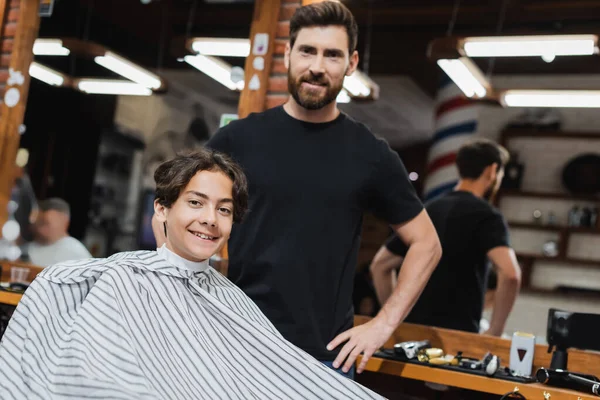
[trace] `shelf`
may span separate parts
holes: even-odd
[[[515,222],[507,222],[511,228],[515,228],[537,230],[553,232],[564,232],[568,234],[580,233],[583,234],[591,234],[600,235],[600,229],[596,228],[580,227],[573,227],[554,225],[542,225],[533,223]]]
[[[520,291],[520,295],[532,295],[551,296],[556,299],[558,297],[570,300],[585,301],[596,301],[600,300],[600,292],[593,290],[585,290],[569,287],[560,286],[552,289],[531,287],[524,288]]]
[[[573,258],[565,257],[549,257],[539,254],[517,253],[517,258],[527,258],[536,261],[536,260],[560,263],[571,264],[582,266],[600,267],[600,260],[582,259]]]
[[[566,229],[560,226],[544,225],[532,223],[516,222],[508,222],[508,225],[512,228],[528,229],[533,230],[537,230],[555,232],[560,232]]]
[[[539,138],[547,138],[570,139],[600,139],[600,132],[596,133],[592,132],[567,132],[551,130],[537,129],[533,128],[529,129],[522,128],[524,129],[508,129],[502,132],[501,136],[505,143],[508,139],[532,137]]]
[[[565,227],[566,230],[570,233],[594,234],[600,234],[600,229],[596,228],[580,227]]]
[[[575,201],[596,202],[600,202],[600,197],[596,196],[588,195],[577,195],[566,193],[539,192],[531,191],[525,191],[510,189],[501,189],[498,193],[498,198],[505,197],[532,197],[550,199],[555,199]]]

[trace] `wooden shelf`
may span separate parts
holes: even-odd
[[[549,199],[553,199],[574,201],[595,202],[600,202],[600,197],[591,195],[578,195],[566,193],[541,192],[529,191],[525,191],[510,189],[500,189],[497,196],[498,198],[505,197],[531,197]]]
[[[511,228],[515,228],[537,230],[555,232],[564,232],[568,234],[580,233],[585,234],[591,234],[600,235],[600,229],[596,228],[580,227],[573,227],[554,225],[542,225],[533,223],[515,222],[507,222]]]
[[[583,234],[600,235],[600,229],[596,228],[543,225],[532,223],[510,222],[507,224],[512,228],[528,229],[537,231],[558,234],[558,257],[547,257],[541,254],[532,254],[520,253],[516,254],[520,258],[523,275],[523,281],[522,288],[527,289],[531,283],[532,272],[538,262],[543,261],[561,264],[566,268],[573,266],[581,266],[593,268],[600,268],[600,260],[580,259],[567,257],[573,234]],[[540,139],[578,140],[588,142],[592,140],[600,140],[600,132],[567,132],[533,127],[531,128],[507,128],[501,134],[500,144],[509,149],[509,142],[513,139],[523,138]],[[575,194],[567,192],[547,192],[513,189],[500,189],[494,200],[494,205],[498,208],[504,198],[511,197],[520,199],[524,198],[566,201],[574,205],[578,203],[590,203],[594,206],[600,207],[600,195]]]
[[[596,228],[580,227],[565,227],[565,228],[569,233],[574,234],[572,233],[592,234],[600,234],[600,229]]]
[[[537,129],[533,128],[531,129],[508,129],[502,132],[501,136],[503,144],[510,139],[517,138],[528,138],[526,137],[543,138],[568,139],[585,139],[587,140],[592,139],[600,140],[600,132],[596,133],[592,132],[567,132],[551,130]]]
[[[545,225],[537,224],[533,223],[515,222],[508,222],[509,227],[514,228],[525,229],[545,231],[556,232],[560,232],[564,230],[564,228],[559,226]]]
[[[517,257],[529,259],[535,261],[539,260],[540,261],[556,262],[557,263],[572,264],[581,266],[600,267],[600,260],[580,259],[576,258],[562,257],[549,257],[539,254],[517,253]]]
[[[553,299],[560,297],[570,300],[576,300],[581,302],[590,301],[596,301],[600,299],[600,292],[592,290],[583,290],[569,287],[547,288],[529,287],[521,290],[519,295],[527,294],[530,295],[548,295],[553,297]]]

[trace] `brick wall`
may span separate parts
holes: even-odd
[[[10,57],[13,47],[14,36],[16,31],[17,21],[19,13],[20,0],[10,0],[5,16],[5,22],[0,26],[4,26],[1,33],[1,42],[0,46],[1,50],[0,59],[0,98],[3,99],[6,88],[6,83],[9,77],[8,70],[10,62]]]
[[[284,57],[285,47],[289,37],[289,21],[296,10],[302,5],[302,1],[298,0],[282,0],[277,29],[271,73],[269,79],[265,108],[271,108],[283,104],[288,99],[287,82],[287,70],[284,64]]]

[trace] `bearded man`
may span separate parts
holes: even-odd
[[[366,126],[355,121],[337,108],[336,99],[342,88],[344,79],[355,71],[358,63],[356,22],[350,11],[339,2],[323,2],[299,8],[290,21],[290,39],[285,51],[285,64],[288,69],[288,86],[291,96],[285,104],[228,124],[213,136],[206,146],[229,155],[239,163],[248,177],[250,189],[249,212],[244,222],[233,229],[229,244],[229,278],[255,302],[285,338],[328,366],[351,378],[355,375],[355,358],[363,352],[363,360],[356,371],[362,372],[369,357],[384,344],[411,309],[427,282],[441,255],[440,243],[433,225],[409,180],[403,162],[385,141],[377,139]],[[395,232],[408,247],[403,274],[394,293],[375,318],[368,323],[353,328],[352,288],[358,253],[363,212],[371,212],[390,223]]]
[[[459,149],[456,158],[456,165],[460,178],[453,190],[427,202],[426,208],[432,220],[442,244],[443,256],[418,301],[406,319],[407,322],[477,333],[481,331],[490,335],[501,336],[518,294],[521,278],[521,271],[514,252],[510,245],[508,226],[501,212],[490,204],[501,184],[504,174],[504,168],[509,159],[509,154],[505,148],[492,141],[480,138],[468,142]],[[399,268],[401,275],[406,247],[397,237],[392,237],[380,248],[370,267],[379,301],[384,304],[394,289],[394,271]],[[495,268],[497,277],[492,316],[488,330],[480,326],[490,267],[489,260]]]

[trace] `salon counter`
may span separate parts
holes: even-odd
[[[0,282],[11,282],[11,268],[16,267],[29,268],[29,273],[27,279],[30,283],[44,268],[38,266],[27,263],[15,261],[12,262],[3,260],[0,261],[0,265],[2,268],[2,272],[0,278]],[[0,291],[0,304],[4,304],[14,306],[16,306],[21,299],[22,295],[18,293],[9,292],[5,291]]]
[[[22,294],[3,291],[0,291],[0,304],[3,304],[13,306],[17,306],[22,297]]]
[[[388,391],[392,388],[398,389],[398,378],[402,378],[435,383],[480,392],[501,395],[517,390],[528,399],[555,400],[590,400],[600,398],[590,394],[533,383],[522,383],[436,367],[420,364],[409,363],[376,357],[372,357],[367,363],[365,377],[357,374],[357,381],[392,398]],[[395,343],[417,340],[430,340],[432,347],[442,348],[446,353],[454,355],[461,351],[464,356],[481,359],[489,351],[498,356],[502,367],[508,365],[511,340],[488,336],[405,323],[398,328],[391,339],[383,347],[392,348]],[[575,350],[569,350],[569,370],[576,372],[600,376],[600,353]],[[538,344],[535,349],[533,373],[540,367],[549,367],[552,355],[547,352],[547,346]],[[370,317],[355,316],[355,326],[369,321]]]

